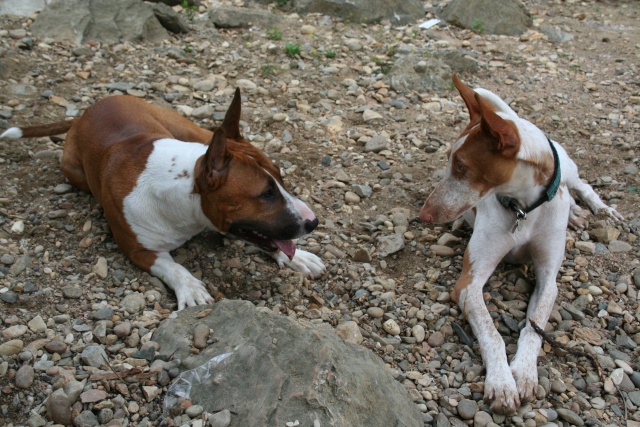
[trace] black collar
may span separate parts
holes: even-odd
[[[516,216],[516,223],[513,232],[518,227],[521,220],[525,220],[527,214],[540,206],[544,203],[552,200],[560,186],[561,172],[559,159],[557,151],[551,140],[547,137],[550,146],[553,154],[554,162],[554,173],[551,181],[545,191],[537,201],[530,206],[522,209],[517,199],[511,197],[500,195],[496,196],[498,200],[504,207],[513,211]]]

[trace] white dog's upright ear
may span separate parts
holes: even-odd
[[[475,98],[475,92],[468,86],[459,79],[456,73],[453,73],[452,79],[455,86],[457,90],[458,90],[466,105],[470,116],[470,120],[472,123],[480,119],[480,108]]]
[[[475,99],[480,109],[480,116],[481,130],[487,135],[496,139],[495,149],[499,151],[503,156],[511,158],[515,157],[519,150],[521,145],[519,134],[515,125],[512,121],[504,119],[495,112],[495,106],[476,92]]]

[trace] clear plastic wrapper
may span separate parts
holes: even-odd
[[[166,413],[176,406],[180,399],[189,399],[192,387],[203,382],[213,375],[214,368],[233,353],[229,352],[218,355],[214,357],[205,363],[195,368],[182,372],[172,383],[169,387],[165,396],[164,403],[164,411]]]

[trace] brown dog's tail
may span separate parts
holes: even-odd
[[[67,132],[72,126],[75,121],[75,119],[42,125],[31,126],[27,127],[13,127],[8,129],[0,135],[0,139],[16,139],[24,137],[42,137],[62,134]]]

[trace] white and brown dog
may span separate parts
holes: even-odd
[[[478,340],[486,371],[484,397],[494,412],[509,414],[515,412],[522,402],[533,399],[537,382],[537,358],[542,341],[528,321],[521,332],[515,357],[508,363],[503,340],[494,325],[483,298],[483,287],[501,259],[512,263],[533,263],[537,284],[528,304],[527,318],[543,329],[546,325],[557,295],[556,277],[564,257],[567,222],[577,228],[583,228],[585,212],[578,207],[569,191],[574,191],[594,213],[601,210],[616,220],[623,218],[616,210],[604,204],[591,187],[580,179],[576,165],[559,144],[551,140],[536,126],[520,117],[498,96],[484,89],[471,90],[454,75],[453,80],[469,111],[470,122],[452,146],[445,176],[437,185],[421,209],[420,218],[427,223],[447,223],[463,215],[474,230],[464,255],[462,272],[452,292],[452,299],[458,303]]]
[[[209,229],[239,237],[270,253],[281,267],[287,266],[309,277],[319,277],[326,269],[320,258],[309,252],[298,250],[292,240],[312,231],[318,224],[318,219],[303,202],[286,191],[279,169],[261,152],[242,137],[239,126],[241,111],[241,92],[237,90],[221,126],[213,132],[200,127],[175,112],[155,106],[132,96],[115,96],[104,98],[85,111],[80,118],[46,125],[7,129],[0,138],[41,137],[68,132],[63,150],[62,170],[69,182],[80,190],[92,194],[102,206],[116,242],[128,258],[137,266],[164,281],[176,294],[179,309],[193,305],[214,302],[203,283],[174,261],[169,253],[203,230]]]

